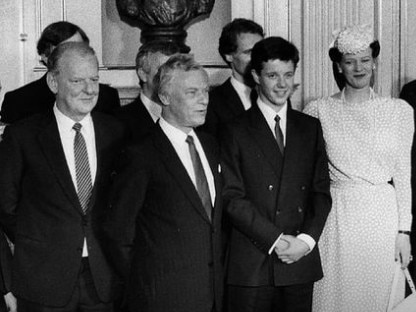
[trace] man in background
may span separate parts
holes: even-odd
[[[224,60],[231,69],[232,76],[221,85],[216,87],[211,90],[207,115],[205,124],[201,128],[201,129],[218,137],[220,125],[227,123],[250,108],[252,104],[252,97],[256,98],[256,92],[252,89],[254,85],[251,75],[249,66],[251,57],[251,50],[256,43],[264,38],[263,30],[261,26],[250,20],[239,18],[234,20],[223,28],[219,42],[219,53]]]
[[[67,42],[58,45],[48,58],[47,84],[56,97],[56,103],[44,113],[31,116],[20,122],[7,126],[0,144],[0,217],[0,224],[15,246],[13,260],[11,291],[17,298],[18,312],[87,311],[112,312],[114,298],[120,285],[113,271],[104,256],[101,245],[102,239],[98,230],[106,208],[113,158],[118,154],[123,137],[123,126],[114,117],[98,112],[91,112],[96,105],[99,91],[98,60],[92,48],[83,42]]]
[[[132,102],[117,109],[115,115],[123,122],[126,127],[128,139],[138,141],[143,138],[155,129],[156,125],[156,121],[160,118],[162,109],[161,105],[159,102],[157,94],[155,94],[154,78],[160,66],[172,55],[179,52],[179,49],[175,43],[159,42],[156,41],[144,44],[140,47],[136,57],[136,72],[140,83],[141,91],[138,97]]]
[[[39,79],[5,94],[0,113],[1,117],[0,121],[7,124],[11,124],[34,114],[41,113],[46,111],[53,107],[55,100],[55,96],[48,87],[46,79],[47,73]],[[37,49],[38,53],[41,58],[41,63],[46,66],[49,56],[59,43],[72,41],[89,43],[89,39],[83,30],[78,26],[66,21],[61,21],[50,24],[46,27],[42,33],[37,45]],[[120,106],[120,102],[117,90],[104,84],[100,84],[98,100],[95,110],[107,113],[112,114],[115,109]]]

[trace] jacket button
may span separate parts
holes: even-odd
[[[269,191],[271,191],[275,188],[274,187],[273,185],[269,185],[268,188]]]
[[[280,210],[277,210],[276,213],[276,215],[279,215],[280,214]]]
[[[303,212],[303,209],[300,207],[298,207],[298,212],[301,213]]]
[[[306,186],[301,186],[301,190],[304,191],[306,188]]]

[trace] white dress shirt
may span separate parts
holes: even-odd
[[[187,136],[189,135],[193,137],[195,146],[201,160],[204,171],[206,176],[211,197],[212,205],[214,207],[216,193],[215,190],[214,178],[203,148],[197,136],[193,130],[188,134],[169,124],[162,116],[159,120],[159,124],[162,130],[166,135],[173,146],[177,154],[185,168],[196,189],[196,180],[195,175],[188,144],[186,141]]]
[[[142,92],[140,94],[140,99],[147,110],[151,116],[151,117],[155,123],[161,117],[162,107],[161,105],[155,102],[150,99]]]
[[[284,144],[286,147],[286,138],[287,118],[287,114],[288,106],[286,102],[277,113],[271,107],[267,105],[259,98],[257,100],[257,104],[261,112],[265,118],[268,125],[274,137],[275,135],[275,125],[276,123],[275,118],[277,114],[280,119],[279,125],[282,131]],[[300,233],[297,238],[303,241],[308,245],[309,249],[308,253],[313,250],[316,244],[315,240],[309,235],[304,233]],[[269,250],[269,254],[271,254],[276,246],[278,242],[283,234],[281,234],[276,240]]]
[[[74,152],[74,140],[76,132],[72,128],[76,122],[65,115],[59,110],[55,104],[53,109],[57,123],[60,137],[66,160],[74,186],[77,191],[77,187]],[[80,131],[84,138],[88,154],[92,185],[94,185],[97,168],[97,162],[94,127],[92,119],[90,114],[89,114],[79,122],[82,126]],[[84,243],[82,255],[83,257],[87,257],[88,255],[86,238],[84,238]]]
[[[252,89],[243,83],[242,83],[232,76],[231,77],[230,82],[231,84],[234,88],[239,96],[239,97],[243,104],[245,110],[248,110],[252,105],[250,96]]]

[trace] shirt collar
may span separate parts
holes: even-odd
[[[286,102],[277,113],[268,105],[266,104],[258,97],[257,102],[258,106],[260,110],[266,118],[267,119],[273,119],[274,121],[275,116],[278,115],[282,121],[282,119],[286,120],[288,106]]]
[[[70,131],[72,130],[72,128],[76,122],[64,114],[60,111],[55,103],[53,110],[55,117],[60,128],[63,129]],[[78,122],[82,125],[82,129],[85,129],[85,131],[88,131],[92,125],[92,120],[91,115],[89,112],[82,120]]]
[[[250,94],[251,90],[251,88],[243,83],[239,81],[233,76],[231,76],[230,82],[234,88],[235,88],[237,92],[246,93]]]
[[[161,105],[158,103],[153,101],[149,98],[142,92],[140,94],[140,99],[145,107],[152,117],[153,120],[155,121],[160,118],[162,109]]]
[[[162,117],[160,117],[159,122],[160,127],[167,136],[171,142],[178,144],[182,144],[186,142],[186,139],[188,135],[195,137],[196,135],[194,131],[195,130],[192,130],[188,133],[186,133],[181,130],[180,130],[172,125],[168,122]]]

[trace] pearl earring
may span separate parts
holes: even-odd
[[[373,65],[372,69],[375,70],[376,69],[376,65]]]

